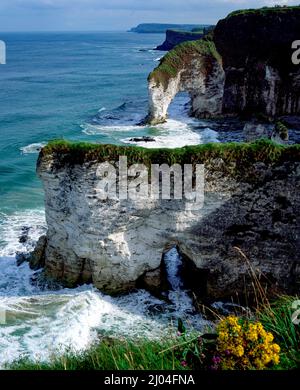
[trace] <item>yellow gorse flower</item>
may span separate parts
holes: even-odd
[[[280,348],[278,344],[273,343],[274,338],[272,333],[266,331],[260,322],[254,323],[244,320],[235,316],[229,316],[220,321],[217,330],[218,334],[217,345],[217,349],[221,359],[221,369],[257,369],[261,370],[266,368],[271,365],[278,365],[280,360]]]

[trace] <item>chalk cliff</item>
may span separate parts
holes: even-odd
[[[151,124],[156,124],[164,122],[167,118],[168,107],[178,92],[185,91],[189,93],[191,98],[191,114],[194,116],[207,118],[216,117],[222,113],[222,100],[224,92],[225,74],[222,65],[222,61],[216,50],[214,43],[211,39],[207,38],[194,42],[185,42],[184,44],[177,46],[162,59],[160,66],[151,73],[148,80],[149,100],[149,114],[145,121]]]
[[[279,147],[265,140],[252,144],[205,145],[174,150],[148,150],[140,148],[99,145],[74,144],[66,142],[53,142],[40,151],[38,171],[45,190],[45,204],[48,229],[45,245],[45,270],[48,275],[63,281],[70,286],[90,282],[100,289],[110,293],[122,292],[143,284],[149,271],[152,277],[160,279],[163,266],[162,257],[164,250],[176,244],[186,260],[185,278],[188,285],[202,298],[217,299],[252,290],[248,264],[235,248],[240,247],[248,257],[251,265],[261,276],[262,283],[269,286],[268,292],[282,291],[292,293],[299,292],[300,270],[299,254],[300,244],[299,230],[300,224],[300,146]],[[205,164],[204,206],[200,208],[193,207],[194,203],[188,200],[134,199],[123,200],[115,199],[101,200],[98,196],[99,186],[104,178],[98,174],[99,165],[105,161],[113,163],[118,170],[119,155],[128,156],[128,165],[140,163],[150,167],[150,163],[161,164],[198,164]]]
[[[238,11],[219,21],[212,35],[210,45],[202,41],[195,42],[193,46],[188,42],[177,46],[162,59],[160,65],[149,75],[149,109],[148,122],[153,123],[163,122],[167,117],[167,111],[169,105],[178,92],[185,91],[190,94],[192,105],[192,115],[199,118],[204,117],[228,116],[262,114],[271,119],[282,116],[300,114],[300,67],[292,63],[292,42],[300,38],[300,7],[288,7],[264,8],[258,10]],[[208,104],[213,98],[213,90],[216,100],[213,105]],[[212,60],[212,55],[218,59],[217,63]]]

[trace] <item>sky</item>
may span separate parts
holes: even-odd
[[[214,24],[233,10],[245,8],[257,8],[262,6],[281,5],[299,5],[300,0],[181,0],[0,0],[0,31],[99,31],[104,30],[109,31],[126,30],[140,23],[152,22],[163,23],[181,23]]]

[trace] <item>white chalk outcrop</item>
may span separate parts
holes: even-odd
[[[218,59],[209,54],[203,54],[196,52],[182,61],[182,66],[176,75],[162,80],[157,75],[155,72],[149,77],[148,91],[149,95],[149,113],[147,118],[147,122],[154,125],[165,122],[168,116],[168,108],[173,100],[179,92],[188,92],[191,99],[191,115],[200,118],[209,118],[216,117],[222,113],[222,100],[224,91],[225,75],[222,65]]]
[[[66,147],[61,150],[42,151],[39,159],[38,172],[45,190],[45,204],[48,229],[45,252],[45,270],[47,275],[63,281],[70,286],[91,282],[99,289],[111,293],[118,293],[141,285],[140,280],[147,279],[147,271],[154,284],[158,285],[163,266],[162,257],[165,250],[176,244],[189,265],[184,278],[199,295],[216,299],[228,297],[235,291],[243,293],[246,282],[251,292],[251,282],[248,264],[233,247],[238,246],[246,253],[252,264],[263,275],[271,285],[270,294],[274,286],[284,291],[296,291],[300,276],[299,249],[299,236],[298,232],[300,209],[299,193],[300,173],[299,159],[291,151],[291,162],[285,152],[285,163],[268,162],[269,144],[261,143],[252,149],[249,145],[249,157],[243,152],[243,159],[232,159],[233,150],[225,154],[230,160],[226,161],[212,150],[212,157],[206,155],[205,170],[205,199],[203,208],[193,208],[193,201],[144,199],[140,200],[101,200],[97,194],[101,180],[97,172],[100,163],[97,155],[84,157],[82,161],[78,161],[78,149],[70,150]],[[193,154],[189,156],[189,161],[198,160],[202,152],[193,150]],[[141,155],[132,148],[122,150],[130,155],[136,153],[136,162]],[[118,147],[110,147],[114,157],[118,151]],[[255,163],[255,152],[260,160]],[[165,161],[168,162],[168,153],[165,152]],[[100,161],[103,152],[99,149]],[[262,156],[266,156],[266,161],[262,162]],[[114,159],[108,156],[107,161]]]

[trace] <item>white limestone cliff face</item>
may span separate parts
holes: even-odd
[[[218,158],[208,161],[205,167],[205,199],[203,208],[193,208],[193,202],[185,200],[100,200],[97,194],[100,179],[97,174],[98,162],[92,161],[79,164],[64,163],[63,156],[48,154],[39,159],[38,173],[44,185],[46,217],[48,228],[45,255],[45,270],[47,275],[63,281],[70,286],[91,282],[100,290],[110,293],[118,293],[136,287],[138,283],[148,272],[152,279],[161,277],[162,255],[166,249],[175,244],[192,265],[186,279],[195,291],[201,290],[200,295],[216,299],[228,296],[234,291],[244,292],[244,282],[249,276],[247,263],[233,247],[238,246],[246,253],[254,267],[268,277],[276,286],[284,291],[294,291],[300,278],[299,252],[294,249],[300,246],[298,231],[300,210],[299,196],[300,170],[299,163],[286,163],[273,168],[263,163],[252,163],[244,177],[239,179],[233,175],[237,165],[233,162],[229,164]]]
[[[95,286],[102,290],[113,293],[130,289],[145,272],[155,270],[160,266],[164,249],[169,245],[177,243],[180,235],[192,224],[199,219],[201,212],[194,213],[185,209],[185,202],[178,201],[136,200],[112,200],[102,201],[97,195],[97,185],[101,179],[97,178],[97,171],[99,164],[95,163],[66,167],[53,172],[53,158],[44,159],[39,167],[39,174],[43,182],[45,193],[46,218],[48,227],[46,255],[46,270],[48,274],[64,281],[70,285],[92,281]]]
[[[167,82],[160,82],[154,77],[150,77],[148,85],[149,103],[149,113],[147,118],[147,122],[154,125],[165,122],[168,116],[168,108],[173,100],[179,92],[188,92],[191,99],[191,112],[192,116],[200,118],[208,118],[215,117],[221,114],[222,110],[222,102],[225,78],[225,74],[220,63],[216,59],[212,59],[209,55],[209,62],[206,55],[197,53],[189,59],[175,77],[170,77]]]
[[[166,89],[163,84],[159,84],[159,86],[155,80],[150,80],[148,85],[149,97],[149,113],[148,122],[154,125],[159,123],[163,123],[166,121],[168,114],[168,109],[171,103],[178,92],[182,91],[181,78],[181,71],[175,78],[171,78]]]

